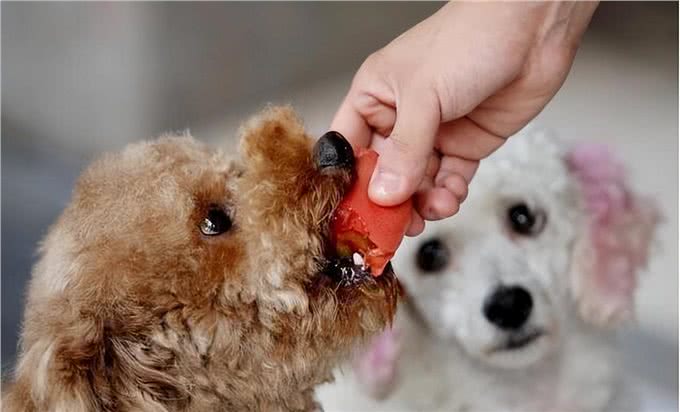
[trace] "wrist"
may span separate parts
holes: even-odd
[[[596,1],[585,1],[581,2],[559,2],[545,3],[547,7],[544,12],[543,19],[543,23],[537,33],[536,43],[546,45],[555,46],[571,50],[575,49],[578,45],[599,3]]]

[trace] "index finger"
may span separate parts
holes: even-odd
[[[349,93],[343,101],[334,118],[331,124],[331,130],[338,132],[344,136],[354,148],[361,147],[367,147],[371,139],[371,129],[364,118],[353,105]]]

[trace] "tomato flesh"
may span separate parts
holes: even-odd
[[[396,251],[403,237],[410,222],[412,206],[410,199],[406,202],[396,206],[386,207],[375,204],[368,197],[368,186],[379,155],[375,151],[368,149],[360,149],[355,152],[356,178],[351,188],[334,213],[331,224],[331,236],[337,254],[344,257],[359,253],[363,259],[364,265],[368,267],[372,275],[377,277],[381,275],[385,267]]]

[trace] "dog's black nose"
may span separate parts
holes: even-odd
[[[504,330],[508,330],[519,329],[526,322],[530,315],[533,305],[532,297],[528,291],[522,287],[516,286],[507,287],[505,286],[499,286],[485,301],[483,309],[484,315],[491,323]]]
[[[340,133],[334,131],[330,131],[326,133],[316,142],[313,153],[315,161],[319,169],[334,168],[340,168],[350,170],[354,167],[354,156],[352,147],[349,143]]]

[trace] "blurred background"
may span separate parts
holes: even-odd
[[[35,246],[69,199],[71,188],[81,169],[102,151],[117,150],[132,141],[153,137],[167,131],[189,129],[196,137],[215,145],[231,145],[239,122],[269,102],[294,104],[314,135],[324,133],[357,67],[368,54],[441,7],[441,3],[70,3],[2,3],[2,306],[2,372],[7,374],[14,362],[25,288],[35,256]],[[639,293],[639,326],[624,337],[628,365],[649,386],[653,411],[677,404],[678,362],[678,3],[609,2],[600,4],[566,84],[536,122],[567,138],[597,140],[614,144],[628,163],[636,188],[657,197],[665,216],[655,253]]]

